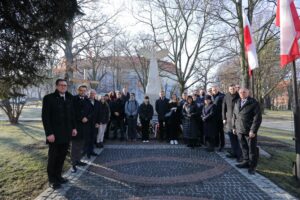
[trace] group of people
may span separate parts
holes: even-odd
[[[141,130],[142,140],[145,143],[149,142],[150,127],[155,111],[157,115],[157,134],[160,141],[166,141],[172,145],[178,144],[181,133],[187,146],[193,148],[203,145],[207,145],[207,151],[212,152],[217,148],[221,152],[225,145],[225,131],[230,138],[231,150],[227,156],[231,158],[236,158],[238,162],[237,167],[248,168],[249,174],[254,174],[258,156],[257,145],[257,133],[262,120],[259,103],[249,95],[249,89],[241,88],[237,85],[231,85],[227,94],[220,93],[219,88],[214,86],[207,91],[198,90],[189,96],[185,91],[179,100],[176,94],[172,94],[170,99],[166,98],[164,90],[160,92],[154,106],[151,105],[149,97],[145,96],[143,101],[140,105],[135,98],[135,94],[127,92],[125,88],[121,91],[111,92],[98,98],[95,90],[90,90],[84,85],[78,86],[78,94],[74,96],[67,91],[67,82],[63,79],[57,79],[55,92],[47,95],[43,98],[42,119],[46,136],[46,141],[49,145],[47,173],[50,187],[56,189],[68,181],[61,176],[63,164],[71,142],[71,150],[72,172],[76,173],[77,167],[87,165],[80,159],[85,155],[89,158],[97,155],[94,151],[95,147],[102,148],[104,140],[108,138],[133,141],[137,140],[137,129]]]

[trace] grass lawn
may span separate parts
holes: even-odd
[[[21,114],[20,119],[25,118],[41,118],[41,107],[30,106],[29,108],[29,106],[25,106],[23,109],[22,113]],[[8,119],[4,112],[0,109],[0,118]]]
[[[292,132],[273,129],[267,128],[261,128],[259,132],[259,145],[266,151],[271,154],[272,157],[270,158],[261,157],[259,161],[257,169],[259,173],[263,175],[268,178],[275,183],[280,187],[289,192],[296,197],[300,198],[300,183],[293,177],[292,170],[293,167],[292,162],[295,161],[296,156],[294,148],[295,145],[293,139],[292,141],[293,136]]]
[[[0,199],[14,199],[12,200],[21,199],[32,199],[40,194],[47,186],[47,176],[46,172],[47,154],[47,147],[45,143],[43,130],[41,122],[32,122],[22,123],[16,126],[12,126],[7,122],[0,122],[0,195]],[[68,163],[65,167],[69,167]]]
[[[277,111],[269,110],[265,110],[265,113],[263,117],[265,118],[274,119],[280,119],[289,120],[293,120],[293,112],[291,111]]]

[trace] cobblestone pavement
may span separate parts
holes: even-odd
[[[237,199],[295,199],[265,178],[258,174],[251,176],[244,170],[239,170],[234,167],[234,162],[226,158],[224,153],[207,153],[203,148],[193,149],[189,149],[182,145],[107,145],[101,153],[96,159],[89,161],[89,166],[81,169],[80,173],[74,176],[68,172],[66,175],[72,181],[62,189],[55,191],[48,189],[40,195],[37,199],[70,199],[74,200],[85,199],[89,200],[98,199],[148,200],[195,200],[228,199],[232,200]]]

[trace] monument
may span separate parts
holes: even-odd
[[[160,59],[166,57],[168,54],[168,50],[164,49],[159,51],[156,51],[155,46],[152,46],[152,47],[148,49],[144,48],[138,52],[146,58],[150,60],[148,76],[148,79],[146,89],[146,93],[145,95],[149,96],[151,104],[154,106],[155,106],[155,101],[158,97],[159,93],[162,89],[161,79],[160,79],[158,66],[157,59]]]

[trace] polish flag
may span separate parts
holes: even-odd
[[[276,26],[280,27],[280,48],[281,54],[280,52],[281,60],[281,67],[285,66],[289,63],[295,60],[300,57],[300,53],[299,49],[298,40],[300,37],[300,22],[299,18],[294,1],[295,0],[278,0],[276,16]]]
[[[258,59],[256,50],[256,46],[252,36],[251,27],[248,18],[245,13],[244,11],[243,13],[243,22],[244,34],[244,38],[245,48],[248,60],[249,70],[249,75],[252,76],[252,70],[259,67],[258,63]]]

